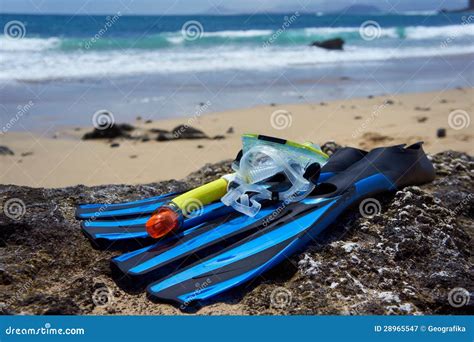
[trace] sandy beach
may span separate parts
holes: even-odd
[[[135,184],[182,178],[206,164],[233,158],[241,146],[240,135],[244,133],[258,133],[300,141],[310,141],[319,144],[332,140],[342,144],[368,149],[378,146],[401,143],[411,143],[422,140],[429,154],[451,149],[474,154],[473,136],[474,130],[468,124],[474,108],[474,89],[455,89],[446,91],[361,98],[320,103],[289,105],[277,104],[190,117],[149,123],[132,122],[138,131],[156,128],[170,130],[182,123],[200,129],[210,136],[225,135],[225,140],[182,140],[165,142],[153,141],[145,142],[125,139],[103,140],[80,140],[83,134],[92,130],[92,127],[66,129],[55,134],[39,136],[29,132],[8,132],[0,137],[1,145],[9,147],[15,154],[0,156],[2,183],[40,187],[61,187],[82,184],[89,185],[112,184]],[[437,138],[438,128],[446,128],[445,138]],[[111,148],[111,142],[120,143],[118,147]],[[227,133],[231,126],[234,133]]]

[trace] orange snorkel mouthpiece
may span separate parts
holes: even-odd
[[[146,229],[149,235],[153,238],[159,238],[178,228],[180,225],[180,220],[179,215],[173,208],[169,207],[161,207],[154,213],[146,223]]]

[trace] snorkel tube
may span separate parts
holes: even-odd
[[[149,235],[153,238],[159,238],[169,233],[169,232],[178,230],[182,225],[185,217],[192,215],[194,211],[198,211],[205,205],[217,201],[226,193],[228,182],[224,177],[211,182],[189,191],[176,197],[169,203],[157,209],[146,223],[146,228]]]
[[[245,134],[242,138],[243,146],[232,166],[235,173],[222,176],[222,177],[178,196],[167,204],[157,209],[146,223],[147,232],[153,238],[159,238],[181,228],[185,219],[205,205],[220,200],[226,205],[248,216],[255,216],[262,206],[262,202],[268,200],[294,202],[306,197],[313,189],[319,176],[320,167],[326,163],[328,156],[317,146],[310,143],[301,144],[281,139],[261,135]]]

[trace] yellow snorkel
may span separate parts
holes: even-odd
[[[229,199],[229,186],[230,182],[234,183],[240,177],[239,172],[239,165],[242,154],[246,157],[248,152],[254,150],[256,146],[276,151],[276,155],[291,155],[293,161],[306,165],[310,162],[324,165],[328,157],[319,147],[309,143],[301,144],[294,142],[260,135],[250,134],[244,134],[242,137],[243,147],[242,151],[239,155],[234,163],[234,168],[237,172],[232,174],[226,175],[218,179],[191,190],[176,197],[166,205],[159,208],[146,223],[147,233],[154,238],[159,238],[171,232],[179,229],[183,225],[183,220],[208,204],[219,200],[225,198]],[[249,213],[239,210],[239,207],[223,201],[225,205],[233,206],[237,210],[251,216]],[[264,184],[258,186],[264,188]],[[251,172],[255,177],[255,173]]]

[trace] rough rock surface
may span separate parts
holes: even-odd
[[[466,314],[473,309],[473,290],[474,278],[472,256],[474,228],[473,221],[474,159],[464,154],[455,152],[444,152],[434,156],[433,160],[437,173],[437,178],[433,183],[418,187],[408,187],[391,195],[379,196],[380,212],[372,217],[362,217],[357,209],[346,215],[328,230],[303,254],[295,257],[279,270],[279,274],[289,275],[277,280],[271,276],[245,298],[243,303],[250,308],[249,313],[317,314]],[[455,288],[467,289],[471,298],[455,298]],[[457,305],[456,301],[465,300],[466,304],[458,308],[450,304],[450,299]]]
[[[433,183],[418,187],[408,187],[394,194],[377,197],[381,210],[374,216],[363,217],[356,208],[344,216],[306,250],[243,288],[230,293],[200,310],[199,314],[464,314],[472,311],[472,300],[459,308],[452,305],[453,297],[448,295],[456,288],[463,288],[472,294],[474,281],[472,253],[473,219],[474,159],[466,154],[449,151],[432,156],[437,172],[437,178]],[[74,207],[77,203],[131,200],[192,187],[229,172],[229,160],[217,164],[207,165],[182,181],[171,181],[141,185],[116,185],[92,187],[79,186],[57,189],[39,189],[16,186],[0,185],[0,305],[5,314],[179,314],[178,310],[170,305],[151,303],[144,294],[131,295],[118,288],[110,278],[109,260],[117,251],[96,251],[81,234],[79,224],[74,218]],[[339,146],[334,143],[328,143],[322,147],[330,154]]]

